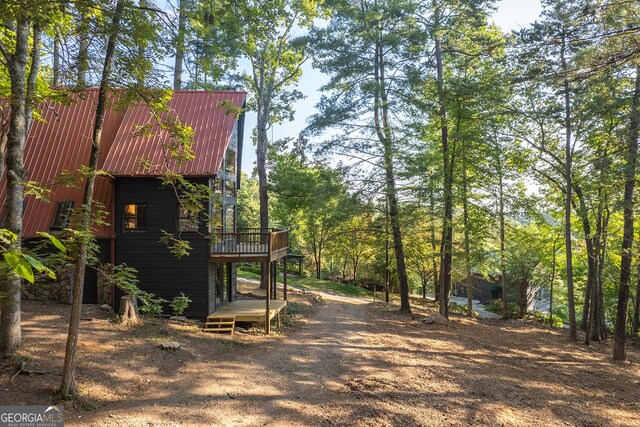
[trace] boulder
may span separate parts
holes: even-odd
[[[448,323],[448,319],[447,319],[440,314],[439,313],[435,313],[433,314],[428,316],[422,321],[426,324],[430,324],[447,325]]]
[[[174,351],[179,349],[181,345],[177,342],[173,341],[169,341],[161,343],[159,347],[163,350],[170,351]]]

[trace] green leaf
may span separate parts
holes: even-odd
[[[66,254],[66,247],[61,243],[59,239],[58,239],[54,236],[48,233],[44,232],[38,232],[38,236],[39,235],[46,238],[50,240],[53,245],[62,252]]]
[[[38,260],[26,254],[23,254],[24,259],[35,269],[39,272],[43,272],[47,274],[51,279],[55,279],[56,277],[54,272],[43,264]]]
[[[33,270],[30,264],[24,258],[20,252],[3,252],[3,256],[8,265],[9,265],[15,274],[31,283],[35,282],[34,281],[34,275]]]

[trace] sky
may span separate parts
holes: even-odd
[[[298,84],[298,89],[306,95],[305,99],[295,102],[295,121],[274,125],[269,132],[269,138],[275,140],[287,137],[297,137],[307,124],[307,119],[316,112],[315,106],[318,102],[322,94],[319,89],[328,80],[326,76],[313,68],[309,62],[303,65],[303,74]],[[508,32],[526,27],[537,19],[541,11],[540,0],[503,0],[498,2],[498,7],[491,19],[504,31]],[[242,171],[250,175],[255,167],[255,147],[252,143],[251,135],[256,123],[256,116],[254,112],[249,112],[246,117],[245,128],[245,145],[243,150]]]

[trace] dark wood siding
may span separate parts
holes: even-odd
[[[205,223],[200,225],[200,233],[183,232],[181,238],[189,241],[193,249],[189,256],[177,259],[164,244],[159,241],[162,236],[162,230],[171,233],[177,232],[178,200],[172,187],[163,188],[159,178],[115,178],[115,227],[116,233],[115,258],[116,264],[124,263],[138,270],[139,287],[169,301],[182,292],[193,301],[184,314],[191,317],[203,317],[207,315],[209,295],[208,278],[209,242],[205,235],[206,231]],[[124,204],[146,204],[147,224],[146,231],[124,232]],[[209,181],[205,178],[192,181],[206,185]],[[165,309],[165,314],[171,314],[168,305]]]

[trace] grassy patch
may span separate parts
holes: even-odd
[[[295,277],[288,277],[288,285],[308,291],[319,291],[338,294],[348,296],[372,297],[372,292],[364,288],[351,284],[345,284],[307,277],[303,278]],[[240,268],[238,270],[238,277],[249,279],[260,280],[260,275]],[[282,275],[278,274],[278,282],[282,284]]]

